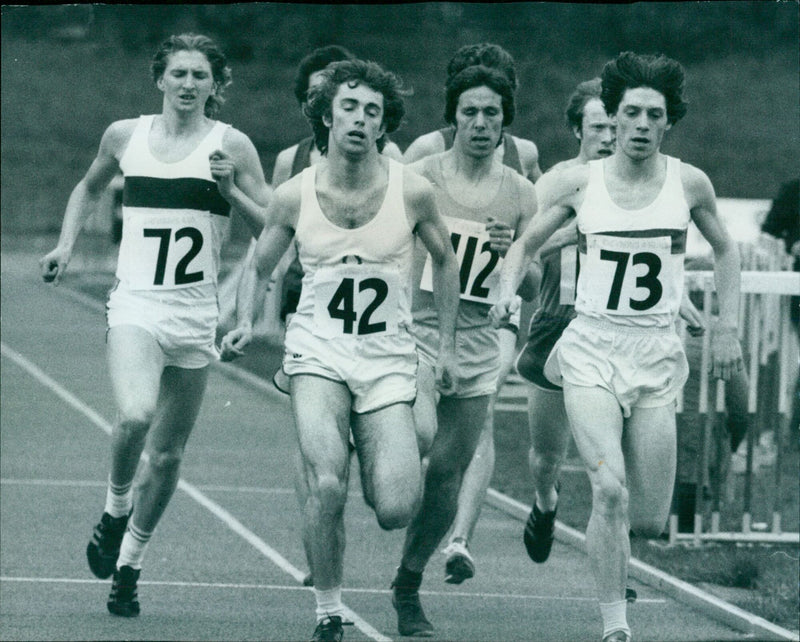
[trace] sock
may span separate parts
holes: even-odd
[[[603,638],[616,631],[624,630],[630,636],[630,629],[627,622],[626,616],[627,600],[620,600],[620,601],[608,603],[600,603],[600,608],[604,625]]]
[[[109,476],[105,507],[104,511],[113,517],[117,518],[129,515],[132,507],[132,481],[124,485],[116,485],[112,483]]]
[[[131,521],[121,543],[119,558],[116,565],[118,569],[124,566],[129,566],[135,569],[140,569],[142,560],[148,544],[153,532],[148,533],[141,531]]]
[[[318,623],[329,617],[334,615],[343,616],[343,612],[344,608],[341,599],[341,585],[327,590],[313,589],[316,600],[316,618]]]
[[[421,584],[423,573],[409,570],[401,563],[397,570],[397,574],[391,586],[401,592],[417,592]]]

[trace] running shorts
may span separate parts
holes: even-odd
[[[682,342],[673,327],[641,328],[620,325],[579,315],[567,327],[553,349],[545,365],[544,374],[551,382],[561,386],[563,380],[577,386],[605,388],[615,396],[622,409],[624,417],[630,417],[631,407],[659,407],[673,403],[688,377],[688,365]]]

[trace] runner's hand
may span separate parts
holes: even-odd
[[[225,197],[231,193],[234,185],[235,165],[231,156],[220,150],[216,150],[209,155],[210,169],[211,175],[217,183],[220,193]]]
[[[489,217],[486,226],[490,239],[490,249],[498,252],[503,258],[514,240],[514,230],[510,226],[503,222],[495,220],[493,217]]]
[[[742,353],[736,329],[722,326],[714,329],[711,340],[711,374],[715,377],[727,381],[736,373],[744,368]]]
[[[54,285],[58,285],[65,271],[70,258],[69,253],[58,248],[58,247],[40,259],[39,263],[43,280],[48,283],[52,282]]]
[[[508,322],[510,318],[520,307],[520,300],[516,297],[505,298],[500,300],[490,309],[489,314],[493,327],[499,328]]]
[[[239,357],[244,355],[244,348],[252,341],[252,327],[248,324],[237,327],[226,334],[222,339],[220,348],[221,352],[220,359],[223,361],[231,361]]]

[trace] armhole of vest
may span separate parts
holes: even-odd
[[[141,138],[144,137],[146,141],[146,134],[143,133],[146,127],[148,120],[152,123],[153,115],[140,115],[138,118],[130,137],[120,158],[119,165],[121,170],[129,153],[135,153],[136,146],[141,145]],[[151,126],[147,126],[148,133]]]

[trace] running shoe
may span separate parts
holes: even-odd
[[[341,642],[344,632],[343,627],[347,625],[352,625],[352,622],[344,622],[340,616],[334,615],[326,618],[318,623],[313,635],[312,642]]]
[[[529,557],[536,563],[543,563],[548,559],[554,539],[554,526],[557,507],[552,511],[542,513],[534,501],[532,509],[526,522],[523,539]]]
[[[87,547],[86,551],[87,559],[90,569],[95,576],[101,579],[106,579],[114,573],[119,555],[121,542],[127,526],[129,516],[115,518],[104,512],[99,523],[95,526],[92,538]]]
[[[629,603],[635,603],[637,599],[637,592],[633,589],[629,587],[625,587],[625,600]]]
[[[305,575],[302,581],[302,585],[306,587],[313,587],[314,585],[314,581],[312,573],[309,572],[309,573]]]
[[[453,541],[443,550],[443,554],[447,556],[445,567],[445,582],[452,584],[461,584],[464,580],[472,578],[475,572],[475,564],[465,541],[459,538]]]
[[[631,642],[632,639],[630,634],[623,630],[618,630],[613,632],[612,632],[606,636],[604,636],[602,642]]]
[[[427,619],[420,603],[418,590],[398,589],[392,582],[392,603],[398,615],[398,632],[404,636],[431,637],[435,634],[433,626]]]
[[[112,587],[107,603],[107,608],[112,614],[124,617],[134,617],[139,615],[140,611],[140,606],[138,600],[137,587],[137,583],[140,573],[140,569],[134,569],[129,566],[123,566],[114,572]]]

